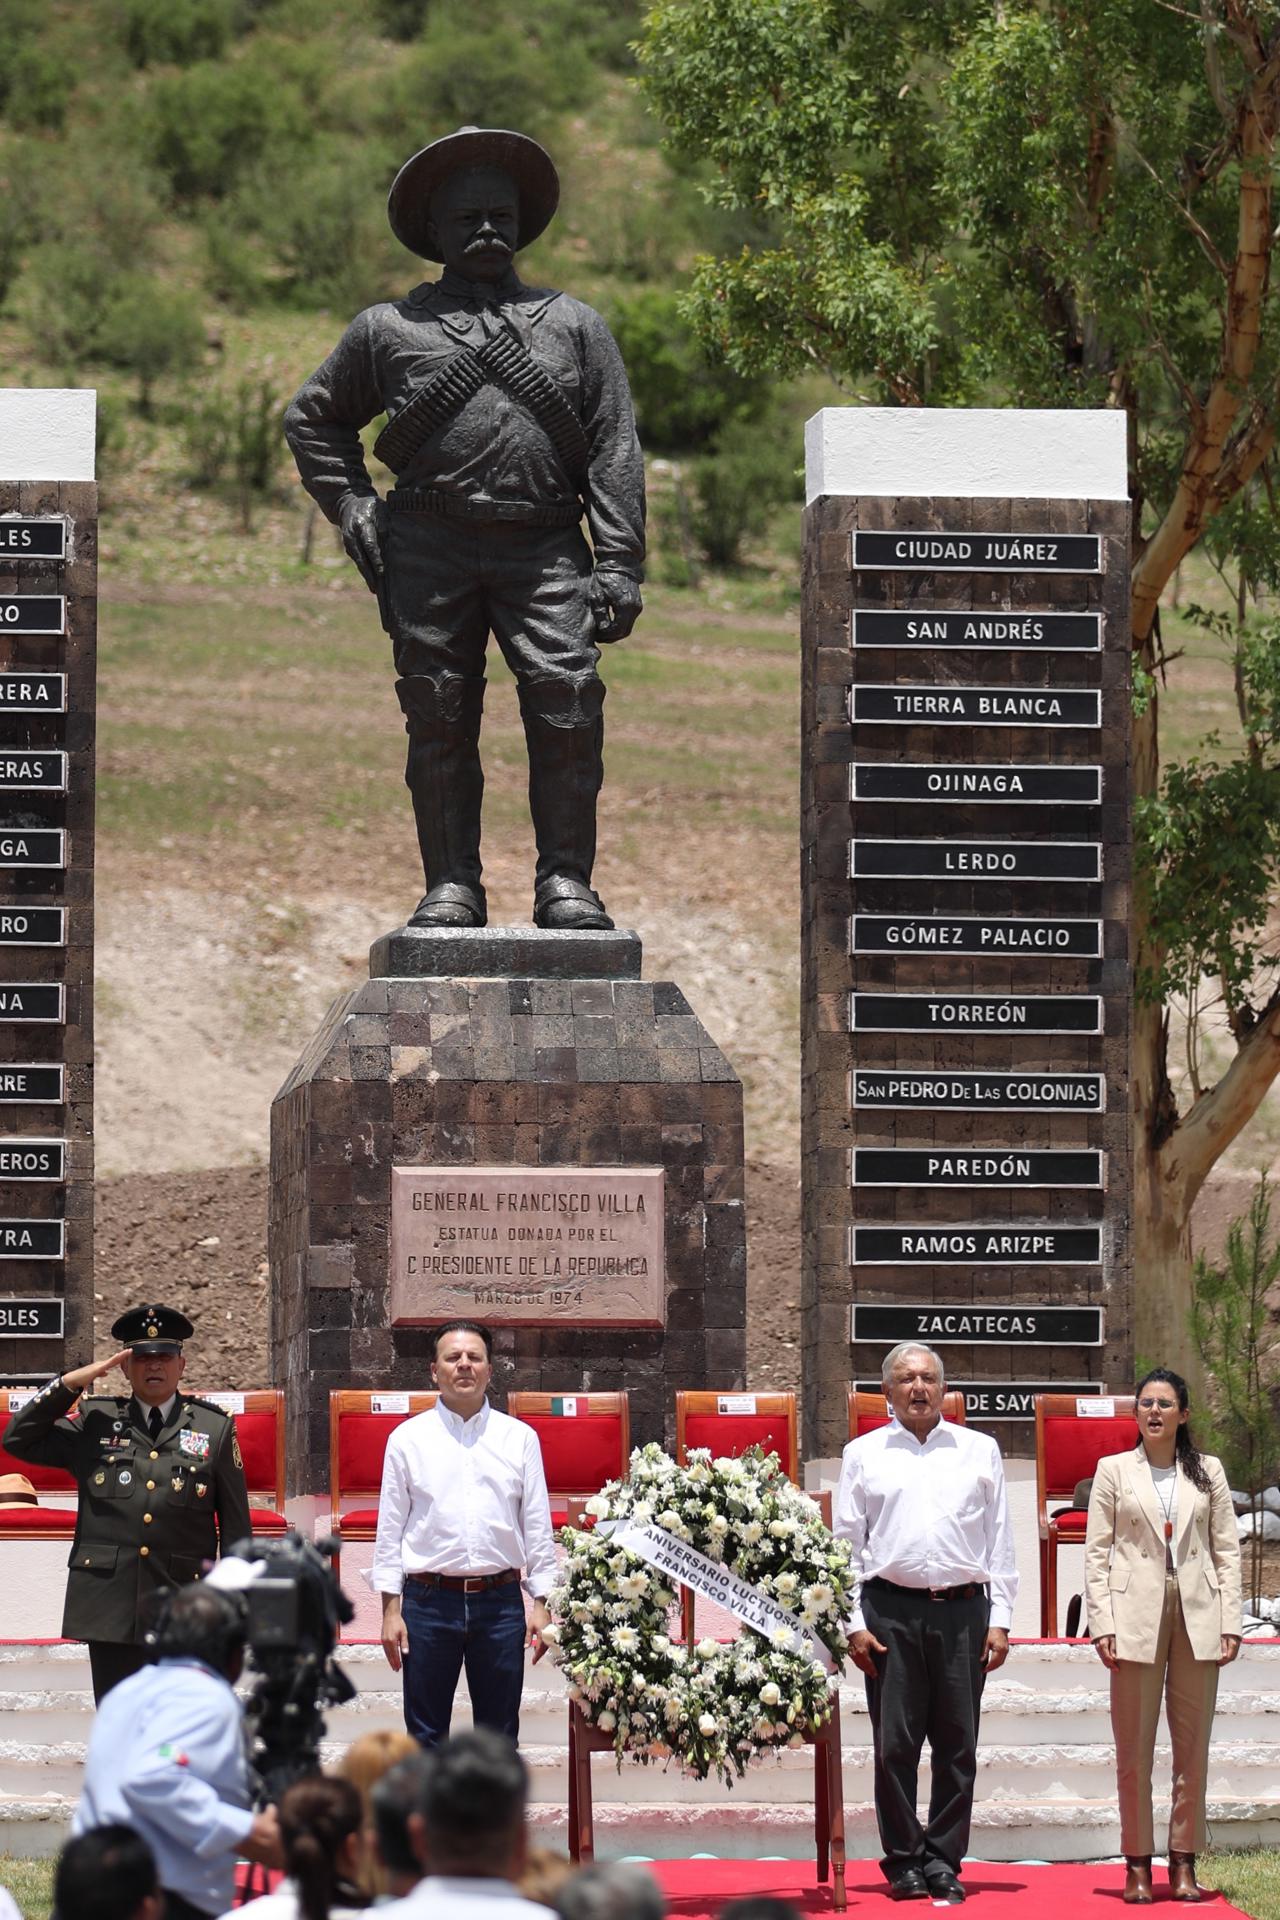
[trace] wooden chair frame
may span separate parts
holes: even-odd
[[[709,1416],[719,1413],[719,1402],[725,1398],[751,1398],[755,1404],[752,1410],[756,1414],[785,1416],[787,1425],[787,1458],[780,1461],[786,1475],[795,1485],[800,1483],[796,1394],[785,1392],[732,1395],[712,1390],[689,1390],[676,1393],[676,1461],[683,1467],[687,1462],[686,1429],[689,1416]],[[690,1588],[681,1588],[681,1621],[686,1645],[693,1645],[695,1627],[696,1597]]]
[[[585,1404],[583,1417],[618,1415],[620,1423],[620,1463],[617,1477],[628,1478],[631,1449],[629,1395],[626,1391],[611,1391],[555,1393],[527,1390],[515,1390],[507,1394],[507,1410],[511,1417],[523,1420],[552,1417],[552,1400],[574,1399]],[[572,1508],[579,1496],[591,1497],[599,1488],[549,1489],[560,1492]],[[570,1420],[575,1416],[563,1416]]]
[[[839,1695],[833,1697],[831,1716],[822,1728],[805,1736],[814,1749],[814,1825],[817,1877],[820,1882],[832,1881],[833,1911],[846,1911],[846,1856]],[[614,1752],[613,1736],[590,1724],[577,1701],[568,1703],[568,1814],[570,1858],[577,1864],[594,1860],[593,1809],[591,1759],[593,1752]]]
[[[241,1403],[240,1411],[246,1414],[272,1413],[275,1421],[274,1458],[274,1482],[271,1488],[250,1487],[251,1511],[264,1511],[261,1507],[254,1509],[251,1498],[254,1493],[270,1492],[270,1505],[266,1510],[287,1521],[285,1509],[285,1397],[283,1389],[273,1388],[233,1393],[210,1389],[189,1389],[198,1397],[204,1397],[217,1406],[228,1400]]]
[[[1072,1498],[1075,1487],[1051,1489],[1046,1484],[1045,1422],[1050,1419],[1077,1418],[1077,1396],[1073,1394],[1037,1395],[1036,1409],[1035,1449],[1041,1610],[1040,1628],[1041,1638],[1056,1638],[1058,1623],[1057,1586],[1057,1556],[1059,1545],[1079,1545],[1079,1539],[1062,1539],[1056,1518],[1048,1513],[1049,1502]],[[1106,1395],[1112,1403],[1115,1417],[1133,1416],[1135,1407],[1135,1395]]]
[[[848,1436],[851,1441],[860,1436],[860,1418],[875,1419],[879,1424],[884,1421],[885,1396],[878,1392],[861,1392],[850,1385],[847,1396],[848,1420]],[[942,1417],[951,1424],[966,1425],[966,1407],[963,1393],[955,1389],[945,1391],[942,1406]]]
[[[398,1390],[385,1389],[378,1391],[341,1389],[329,1391],[329,1458],[330,1530],[338,1545],[332,1557],[335,1574],[340,1572],[341,1547],[344,1538],[363,1543],[376,1538],[376,1529],[363,1524],[343,1534],[339,1525],[344,1489],[339,1473],[339,1444],[341,1421],[348,1414],[373,1414],[373,1399],[387,1397]],[[407,1392],[408,1410],[397,1419],[397,1424],[431,1409],[438,1399],[438,1391]],[[373,1505],[377,1506],[380,1499],[380,1487],[369,1494]],[[353,1494],[365,1492],[365,1487],[351,1488]]]

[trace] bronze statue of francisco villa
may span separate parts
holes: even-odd
[[[616,345],[599,314],[562,292],[524,285],[513,268],[514,255],[544,231],[558,206],[559,180],[550,156],[534,140],[512,131],[464,128],[416,153],[397,175],[388,198],[391,228],[406,248],[445,267],[439,279],[361,313],[290,405],[285,429],[305,486],[342,533],[345,548],[378,600],[390,636],[409,744],[407,771],[427,885],[411,926],[482,926],[487,919],[480,856],[482,773],[479,751],[486,645],[492,631],[517,682],[530,765],[529,791],[537,848],[533,917],[545,929],[608,929],[612,924],[591,885],[602,762],[604,684],[598,675],[599,645],[628,635],[640,612],[645,510],[643,468],[626,376]],[[384,411],[388,417],[374,450],[397,478],[385,501],[378,498],[364,462],[359,430]]]

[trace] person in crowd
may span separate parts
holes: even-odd
[[[389,1769],[373,1784],[369,1795],[379,1873],[385,1891],[380,1892],[374,1904],[381,1905],[404,1897],[419,1882],[423,1869],[413,1842],[412,1819],[417,1816],[432,1755],[415,1746],[412,1752]]]
[[[1196,1854],[1206,1845],[1205,1806],[1207,1762],[1220,1667],[1236,1659],[1241,1641],[1241,1580],[1239,1536],[1230,1490],[1220,1461],[1197,1450],[1190,1434],[1188,1384],[1172,1370],[1159,1366],[1145,1375],[1136,1391],[1137,1447],[1105,1458],[1098,1463],[1089,1504],[1086,1540],[1086,1591],[1089,1634],[1110,1676],[1111,1717],[1116,1753],[1122,1849],[1126,1859],[1125,1902],[1145,1905],[1153,1900],[1151,1869],[1154,1844],[1152,1773],[1161,1695],[1165,1698],[1172,1750],[1173,1781],[1168,1843],[1169,1882],[1172,1898],[1193,1903],[1204,1895],[1195,1874]]]
[[[624,1863],[601,1863],[585,1866],[566,1880],[557,1893],[553,1905],[561,1920],[665,1920],[667,1902],[655,1878],[641,1867]]]
[[[517,1739],[526,1639],[537,1661],[546,1650],[541,1633],[551,1620],[545,1603],[556,1574],[555,1545],[539,1444],[531,1428],[491,1408],[486,1396],[492,1372],[490,1333],[475,1322],[454,1319],[437,1330],[432,1376],[440,1396],[434,1408],[397,1426],[386,1448],[370,1584],[382,1595],[382,1645],[391,1668],[402,1671],[406,1726],[423,1747],[431,1747],[447,1735],[460,1671],[465,1666],[474,1722]],[[521,1588],[521,1566],[533,1605],[527,1630]]]
[[[337,1776],[350,1782],[359,1792],[364,1810],[365,1844],[355,1881],[371,1900],[388,1892],[388,1884],[377,1853],[371,1795],[374,1785],[400,1761],[420,1752],[417,1742],[405,1731],[393,1729],[375,1729],[360,1736],[348,1746],[334,1770]]]
[[[415,1845],[425,1872],[415,1888],[402,1900],[383,1910],[399,1920],[552,1920],[552,1909],[521,1897],[517,1885],[527,1857],[528,1772],[511,1739],[491,1729],[479,1727],[438,1745],[424,1774],[422,1798],[412,1824]]]
[[[231,1904],[237,1855],[277,1868],[282,1862],[275,1809],[253,1813],[241,1711],[233,1689],[242,1669],[246,1633],[244,1611],[232,1596],[193,1584],[173,1595],[156,1631],[156,1663],[118,1683],[102,1703],[90,1736],[81,1795],[71,1826],[75,1837],[108,1823],[134,1829],[153,1851],[165,1897],[164,1920],[195,1920],[223,1913]]]
[[[970,1832],[983,1681],[1006,1660],[1017,1580],[1002,1460],[994,1439],[941,1418],[945,1381],[943,1362],[932,1348],[910,1341],[892,1348],[882,1366],[882,1384],[893,1415],[889,1424],[850,1443],[844,1451],[834,1513],[835,1534],[850,1541],[860,1584],[848,1642],[854,1663],[864,1674],[874,1742],[874,1796],[889,1894],[895,1899],[964,1900],[959,1874]],[[927,1824],[922,1826],[915,1810],[919,1762],[926,1734],[931,1748],[932,1785]]]
[[[555,1907],[558,1894],[565,1884],[579,1871],[567,1853],[540,1846],[532,1846],[527,1849],[525,1864],[517,1883],[519,1892],[527,1899],[535,1903]]]
[[[254,1920],[346,1920],[370,1906],[371,1899],[358,1882],[367,1845],[365,1804],[359,1791],[350,1780],[313,1773],[293,1782],[280,1797],[278,1814],[286,1881],[274,1891],[232,1909],[222,1920],[238,1920],[241,1914],[252,1915]]]
[[[251,1518],[241,1454],[233,1419],[211,1403],[179,1392],[185,1365],[183,1344],[195,1331],[187,1317],[169,1306],[152,1305],[132,1309],[117,1319],[110,1331],[122,1350],[56,1377],[11,1418],[2,1440],[6,1449],[21,1459],[67,1469],[78,1482],[79,1499],[62,1626],[64,1637],[87,1641],[95,1700],[150,1660],[145,1638],[154,1608],[166,1593],[198,1577],[220,1550],[251,1534]],[[85,1397],[73,1415],[75,1402],[93,1383],[118,1365],[130,1383],[130,1395]]]
[[[85,1831],[67,1841],[59,1857],[54,1876],[52,1920],[163,1920],[164,1896],[160,1887],[155,1858],[145,1839],[126,1825],[111,1823]],[[0,1920],[7,1920],[1,1903]]]

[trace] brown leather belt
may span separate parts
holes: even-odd
[[[432,1588],[467,1593],[476,1593],[518,1582],[521,1577],[519,1570],[508,1569],[493,1574],[466,1576],[456,1576],[433,1572],[410,1572],[405,1576],[409,1580]]]
[[[917,1598],[935,1602],[963,1601],[985,1595],[987,1590],[983,1583],[972,1582],[942,1589],[911,1587],[901,1585],[875,1575],[865,1582],[865,1586],[911,1595]]]

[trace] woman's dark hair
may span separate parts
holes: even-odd
[[[344,1906],[367,1904],[365,1897],[338,1876],[337,1857],[348,1837],[361,1831],[364,1823],[363,1801],[355,1785],[344,1779],[316,1774],[306,1776],[289,1787],[279,1801],[278,1814],[286,1873],[297,1887],[300,1920],[327,1920],[340,1889]]]
[[[1194,1444],[1190,1432],[1189,1422],[1181,1422],[1177,1428],[1176,1443],[1176,1457],[1187,1477],[1198,1490],[1206,1493],[1210,1491],[1210,1482],[1201,1454]],[[1175,1392],[1180,1412],[1189,1412],[1189,1393],[1186,1381],[1175,1371],[1161,1366],[1149,1371],[1137,1385],[1135,1399],[1140,1398],[1145,1388],[1153,1382],[1167,1385]]]

